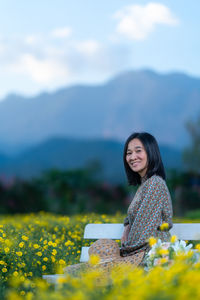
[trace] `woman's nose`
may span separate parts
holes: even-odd
[[[130,157],[130,160],[135,160],[136,158],[136,153],[133,152]]]

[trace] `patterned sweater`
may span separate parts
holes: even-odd
[[[167,186],[165,182],[161,177],[157,175],[153,175],[152,177],[148,178],[143,177],[142,182],[137,191],[128,209],[127,216],[124,221],[124,225],[130,225],[130,230],[128,236],[128,240],[123,243],[122,248],[122,255],[130,252],[139,252],[143,250],[148,249],[148,238],[152,236],[159,238],[163,241],[168,241],[170,237],[169,231],[161,231],[159,227],[162,223],[169,223],[169,229],[173,228],[172,227],[172,209],[171,198]]]

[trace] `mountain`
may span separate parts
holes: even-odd
[[[8,149],[10,153],[15,151],[16,148],[18,152],[21,144],[24,150],[26,146],[30,146],[51,138],[55,136],[59,136],[81,138],[107,138],[123,140],[134,131],[146,131],[155,135],[159,142],[180,149],[188,143],[188,137],[184,125],[186,121],[195,118],[200,111],[200,79],[191,77],[181,73],[159,74],[149,70],[142,70],[140,71],[132,71],[121,74],[101,85],[95,86],[83,86],[79,85],[61,89],[53,93],[44,93],[37,96],[28,98],[17,95],[10,95],[0,103],[0,140],[2,144],[9,145]]]
[[[112,140],[102,140],[98,139],[94,140],[89,139],[85,140],[58,138],[53,138],[35,146],[14,157],[9,158],[1,165],[0,172],[0,176],[18,176],[22,178],[29,178],[39,176],[44,171],[52,168],[63,169],[68,169],[81,168],[89,165],[91,166],[99,162],[102,167],[102,171],[101,176],[105,179],[111,182],[122,182],[126,181],[123,164],[123,143]],[[181,168],[181,152],[170,147],[161,145],[160,148],[164,164],[166,168]]]

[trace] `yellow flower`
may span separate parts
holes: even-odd
[[[48,261],[48,259],[49,258],[45,257],[44,256],[43,261],[47,262],[45,261]]]
[[[27,241],[30,239],[26,236],[24,234],[22,237],[22,240]]]
[[[2,259],[0,262],[0,265],[5,265],[6,264]]]
[[[189,258],[192,257],[194,253],[193,252],[192,250],[189,250],[185,256],[187,257],[185,258]]]
[[[33,246],[36,250],[37,248],[38,250],[39,246],[38,244],[34,244]]]
[[[19,273],[16,271],[14,271],[13,274],[14,277],[17,277]]]
[[[171,238],[170,242],[173,243],[175,243],[177,240],[176,234],[175,236],[174,234]]]
[[[164,257],[160,259],[160,263],[163,264],[169,261],[168,260],[168,259]]]
[[[156,244],[157,240],[156,238],[152,237],[149,238],[149,244],[151,248],[154,244]]]
[[[57,250],[55,249],[52,250],[52,255],[56,255],[57,254]]]
[[[100,260],[99,256],[95,255],[91,255],[89,259],[89,264],[94,265],[98,264],[100,261]]]
[[[43,272],[44,271],[46,270],[46,266],[44,264],[42,267]]]
[[[167,223],[162,223],[160,226],[160,230],[163,231],[168,229],[169,228],[169,224]]]
[[[20,279],[23,283],[25,280],[25,278],[23,275],[21,277],[20,275]]]
[[[51,256],[51,259],[54,264],[55,261],[55,257],[53,256]]]
[[[164,256],[169,254],[169,251],[166,249],[160,249],[159,252],[160,255]]]
[[[20,249],[21,248],[24,246],[24,242],[20,242],[19,245]]]
[[[7,272],[7,268],[3,267],[5,268],[2,268],[2,272],[5,273]]]
[[[4,249],[5,253],[7,253],[11,250],[7,247]]]
[[[65,246],[73,246],[75,244],[69,240],[66,242],[65,241]]]
[[[35,254],[38,256],[42,256],[42,251],[41,253],[40,251]]]
[[[198,244],[195,246],[195,250],[196,249],[200,251],[200,244]]]
[[[20,291],[20,293],[23,297],[25,295],[25,291],[21,290],[23,291]]]
[[[64,265],[67,263],[62,259],[60,259],[59,262],[59,264]]]
[[[15,253],[19,256],[22,256],[22,252],[20,251]]]

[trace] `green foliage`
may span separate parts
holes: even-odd
[[[104,213],[114,213],[117,211],[121,211],[125,213],[128,205],[123,202],[127,200],[128,190],[122,185],[113,185],[99,181],[96,175],[94,165],[93,165],[86,169],[82,169],[63,171],[54,169],[44,173],[40,178],[36,178],[29,181],[15,180],[11,186],[7,187],[0,185],[1,194],[0,195],[1,199],[0,210],[1,213],[18,213],[37,212],[42,210],[51,212],[71,214],[91,212]]]
[[[186,218],[193,220],[199,219],[200,221],[200,209],[196,210],[194,210],[188,211],[185,215]]]

